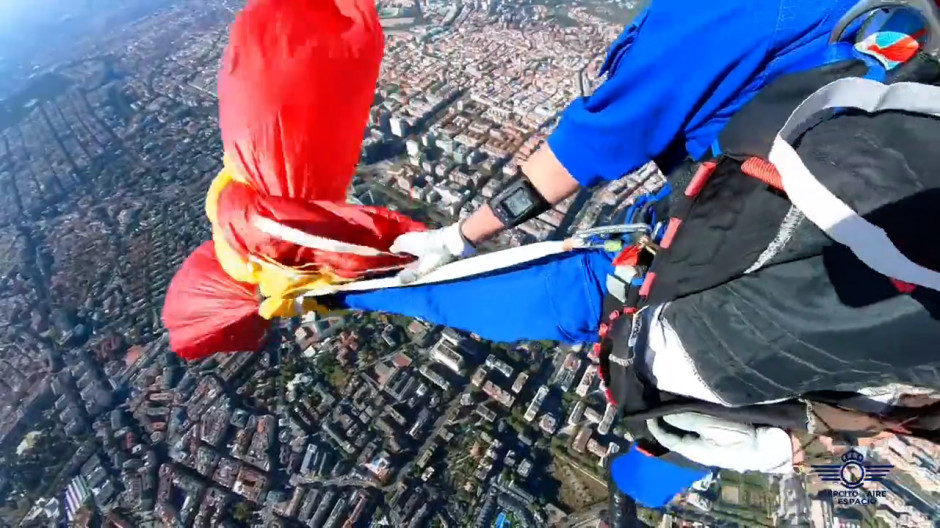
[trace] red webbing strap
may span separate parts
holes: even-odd
[[[741,166],[741,170],[744,174],[759,180],[779,190],[783,191],[782,178],[774,165],[768,161],[757,157],[753,157],[746,160]]]

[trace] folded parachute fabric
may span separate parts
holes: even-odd
[[[163,319],[174,351],[190,360],[215,353],[258,349],[262,341],[257,330],[259,320],[295,315],[312,304],[298,299],[309,289],[362,279],[402,268],[413,258],[389,253],[389,247],[400,234],[425,228],[419,222],[383,208],[346,205],[346,194],[356,167],[379,72],[384,39],[374,3],[370,0],[252,0],[234,21],[218,79],[220,122],[226,164],[209,189],[205,208],[212,226],[212,243],[203,246],[183,265],[166,296]],[[203,287],[222,287],[212,304],[189,306]],[[256,319],[245,313],[253,296]],[[239,315],[226,327],[219,323],[232,314]],[[220,335],[227,332],[239,339],[227,340]],[[224,281],[217,271],[221,269],[230,281]],[[207,265],[210,250],[215,262]]]

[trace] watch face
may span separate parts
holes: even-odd
[[[504,200],[504,206],[510,213],[513,217],[518,217],[524,214],[533,204],[528,195],[524,189],[519,189]]]

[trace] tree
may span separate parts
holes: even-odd
[[[481,430],[487,433],[488,434],[492,435],[494,432],[492,423],[483,421],[478,427]]]
[[[524,363],[524,358],[518,351],[517,349],[509,349],[508,356],[514,363]]]
[[[348,381],[348,373],[341,367],[337,366],[328,373],[328,380],[331,386],[338,390],[344,389]]]
[[[233,509],[233,518],[240,523],[247,525],[252,516],[253,510],[250,505],[246,502],[239,502]]]
[[[317,358],[316,365],[317,369],[322,373],[326,375],[336,367],[339,365],[335,357],[330,354],[320,354]]]
[[[580,398],[574,393],[566,391],[562,393],[562,399],[563,403],[569,406],[574,405]]]

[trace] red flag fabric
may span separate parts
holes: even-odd
[[[413,257],[388,254],[367,256],[304,247],[258,228],[256,220],[261,217],[318,237],[365,246],[386,252],[398,234],[424,229],[424,225],[386,209],[345,205],[347,190],[356,167],[378,76],[385,43],[373,0],[257,0],[250,3],[234,22],[219,79],[220,124],[228,162],[236,180],[224,186],[219,193],[216,217],[212,219],[227,243],[244,259],[262,256],[284,265],[326,270],[346,279],[361,278],[366,272],[404,266]]]
[[[359,206],[338,202],[293,200],[289,198],[265,196],[254,192],[246,185],[230,184],[220,193],[217,224],[233,249],[241,255],[264,256],[290,267],[315,265],[316,269],[329,272],[346,279],[362,278],[368,271],[400,267],[413,260],[412,256],[387,253],[376,256],[367,256],[309,248],[272,236],[258,229],[256,223],[259,218],[270,219],[277,223],[303,232],[332,240],[364,246],[386,252],[399,235],[413,231],[424,230],[425,226],[404,215],[384,208]]]
[[[230,41],[224,57],[218,85],[221,130],[226,154],[237,171],[245,175],[254,189],[265,195],[311,200],[346,201],[346,191],[354,172],[375,91],[384,46],[382,30],[373,0],[256,0],[249,3],[230,28]]]
[[[168,289],[163,316],[174,352],[189,360],[217,352],[257,350],[263,342],[268,320],[292,306],[299,285],[342,279],[358,279],[371,272],[398,269],[413,258],[387,252],[398,235],[425,227],[403,215],[381,208],[346,205],[347,191],[356,168],[379,73],[385,43],[374,0],[250,0],[230,28],[230,38],[219,75],[218,87],[220,123],[227,164],[208,192],[207,209],[219,247],[207,242],[185,262]],[[248,270],[248,263],[265,266],[262,273],[241,276],[236,270]],[[224,269],[243,280],[250,278],[255,285],[236,281]],[[266,292],[263,304],[256,291]]]
[[[217,352],[257,351],[262,346],[269,322],[258,314],[259,301],[253,285],[237,282],[226,274],[217,260],[212,241],[205,243],[187,258],[170,283],[167,293],[162,316],[163,321],[170,334],[170,346],[180,357],[189,360],[202,358]]]

